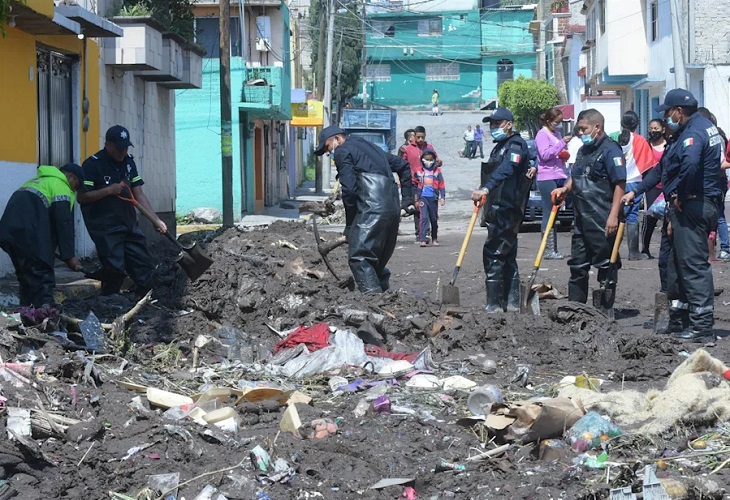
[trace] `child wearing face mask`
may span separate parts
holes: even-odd
[[[446,197],[445,184],[441,169],[436,163],[436,154],[433,150],[426,148],[421,155],[422,169],[415,174],[416,203],[420,214],[419,237],[419,243],[421,247],[427,246],[427,232],[430,224],[431,229],[432,245],[438,247],[438,205],[444,206]]]

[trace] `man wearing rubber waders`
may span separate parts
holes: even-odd
[[[497,108],[492,115],[484,118],[482,122],[490,124],[490,133],[494,141],[494,146],[487,162],[483,164],[482,171],[492,172],[482,187],[472,193],[472,199],[476,202],[486,195],[487,199],[485,206],[488,235],[483,248],[483,261],[486,278],[486,309],[487,313],[510,312],[520,312],[520,280],[517,262],[517,237],[524,215],[530,188],[535,172],[535,168],[530,168],[527,144],[514,129],[514,116],[508,108]]]
[[[603,284],[609,278],[610,260],[614,242],[619,224],[619,213],[622,208],[622,199],[625,189],[626,173],[625,160],[622,148],[604,132],[604,116],[594,108],[582,112],[579,116],[577,130],[583,145],[580,149],[569,180],[565,186],[552,191],[552,197],[560,203],[569,191],[573,192],[575,222],[572,239],[571,256],[568,262],[571,274],[569,282],[569,300],[583,303],[587,303],[588,293],[589,271],[591,266],[598,268],[598,281]],[[620,258],[615,265],[615,269],[620,268]]]

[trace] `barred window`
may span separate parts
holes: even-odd
[[[368,64],[366,67],[366,81],[376,81],[387,82],[391,81],[391,69],[389,64]]]
[[[430,63],[426,64],[426,81],[435,81],[460,80],[459,63],[454,62],[452,63]]]
[[[395,35],[395,27],[392,21],[387,21],[377,20],[371,22],[372,29],[372,33],[371,31],[372,38],[386,38],[384,37],[393,38]]]
[[[427,37],[442,36],[442,18],[436,19],[418,20],[418,36]]]

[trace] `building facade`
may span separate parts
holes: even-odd
[[[291,118],[291,58],[289,9],[284,2],[277,0],[254,0],[246,2],[243,17],[237,5],[231,5],[231,86],[234,181],[234,218],[238,219],[244,214],[257,212],[289,197],[293,188],[288,171],[296,166],[290,164],[289,129],[287,123]],[[196,3],[195,11],[198,42],[206,51],[203,68],[203,89],[196,91],[179,91],[175,116],[177,127],[178,209],[181,214],[198,207],[222,208],[222,184],[220,122],[219,6],[217,0]]]

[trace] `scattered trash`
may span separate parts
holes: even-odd
[[[526,364],[518,364],[510,381],[511,384],[518,383],[524,387],[527,387],[529,383],[529,377],[531,370],[531,366]]]
[[[397,360],[389,363],[379,370],[378,373],[379,378],[392,378],[401,376],[413,371],[415,369],[414,365],[409,362],[405,360]]]
[[[30,437],[32,433],[31,422],[31,413],[29,409],[13,407],[7,407],[7,421],[6,426],[9,440],[12,440],[15,436]]]
[[[348,384],[348,380],[346,378],[339,376],[334,377],[330,378],[328,383],[330,388],[333,393],[341,389],[342,386],[346,386]]]
[[[194,402],[190,397],[181,395],[151,387],[148,387],[146,393],[147,399],[149,400],[150,404],[161,408],[168,409],[174,407],[189,405],[192,406]]]
[[[81,331],[86,347],[88,351],[100,353],[106,351],[104,332],[101,323],[97,317],[93,312],[90,312],[86,318],[79,325],[79,330]]]
[[[251,450],[250,455],[251,461],[255,468],[257,468],[265,473],[267,472],[270,464],[270,457],[267,451],[263,449],[259,444]]]
[[[583,412],[569,398],[554,398],[535,401],[527,401],[508,403],[493,403],[491,413],[486,417],[485,426],[495,431],[505,431],[504,439],[509,440],[521,440],[526,441],[562,437],[564,430],[570,428],[583,416]]]
[[[453,463],[448,462],[443,459],[440,464],[435,467],[435,472],[441,472],[452,471],[456,473],[466,472],[466,466],[461,464]]]
[[[171,473],[167,474],[149,475],[148,482],[148,486],[160,494],[165,499],[171,498],[173,499],[177,498],[177,491],[179,483],[180,475],[179,473]]]
[[[483,373],[488,374],[492,374],[496,373],[497,369],[496,362],[492,359],[488,358],[486,354],[481,353],[476,355],[469,357],[469,362],[474,366],[480,369]]]
[[[441,380],[437,376],[428,374],[417,374],[410,378],[406,383],[406,387],[413,389],[424,390],[439,390],[442,386]]]
[[[594,455],[586,453],[579,455],[573,459],[573,465],[580,466],[578,465],[583,465],[589,468],[596,469],[600,469],[608,467],[610,464],[608,461],[608,455],[606,451],[602,451],[599,455]]]
[[[539,460],[549,462],[554,462],[563,459],[567,454],[567,449],[563,439],[545,439],[540,442],[538,457]]]
[[[375,413],[385,414],[391,412],[391,403],[390,399],[386,396],[379,396],[373,403],[373,409]]]
[[[193,499],[196,500],[228,500],[223,494],[218,491],[218,489],[211,485],[206,485],[202,491]]]
[[[402,494],[401,497],[406,499],[407,500],[416,500],[417,496],[416,490],[412,487],[407,487]]]
[[[299,430],[302,426],[302,423],[295,405],[289,405],[284,413],[280,422],[280,430],[283,432],[288,432],[298,437],[300,436]]]
[[[566,438],[573,450],[577,452],[584,452],[590,449],[597,449],[612,439],[622,435],[623,433],[621,429],[594,411],[590,411],[577,421],[566,433]]]
[[[365,416],[368,411],[370,407],[370,403],[367,399],[363,398],[358,403],[352,413],[358,418]]]
[[[472,414],[476,416],[489,414],[493,403],[502,403],[503,401],[501,393],[497,387],[493,385],[486,385],[475,388],[470,394],[467,401],[467,406]]]
[[[314,419],[310,424],[310,429],[307,434],[306,437],[310,439],[322,439],[337,433],[338,429],[337,425],[329,418]]]
[[[386,478],[382,479],[375,484],[369,487],[370,489],[375,490],[383,489],[392,486],[397,486],[406,485],[415,482],[415,478]]]
[[[452,394],[460,392],[465,393],[477,386],[477,383],[458,375],[454,375],[446,378],[441,381],[443,391],[448,394]]]

